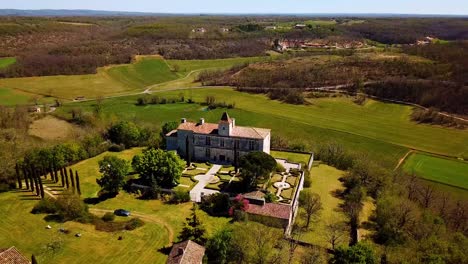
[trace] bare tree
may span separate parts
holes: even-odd
[[[305,253],[302,257],[300,263],[303,264],[320,264],[325,263],[325,259],[323,258],[323,254],[321,253],[319,248],[315,247],[314,247],[307,249]]]
[[[342,222],[338,222],[336,223],[328,224],[326,227],[326,232],[327,242],[330,243],[332,250],[334,250],[337,245],[345,238],[346,230],[346,224]]]
[[[421,203],[425,208],[429,208],[431,204],[434,197],[434,190],[432,186],[428,185],[424,185],[419,188],[418,188],[420,196],[421,202]]]
[[[298,242],[299,241],[301,240],[303,233],[303,229],[295,225],[291,234],[290,237],[287,238],[288,254],[288,263],[291,264],[293,263],[294,257],[295,252],[299,245]]]
[[[309,190],[303,190],[300,194],[300,206],[304,209],[304,213],[302,215],[306,222],[305,227],[308,228],[312,219],[315,217],[317,217],[322,208],[321,198],[318,194],[314,193]]]

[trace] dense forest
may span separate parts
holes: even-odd
[[[350,40],[366,40],[388,44],[411,43],[428,35],[449,40],[459,40],[468,38],[468,20],[461,18],[408,18],[368,19],[351,24],[352,18],[326,18],[333,23],[309,24],[303,29],[293,29],[294,21],[298,23],[312,19],[304,17],[234,17],[213,16],[213,17],[91,17],[52,18],[4,17],[0,18],[0,57],[9,56],[17,56],[18,64],[0,72],[0,77],[39,76],[46,75],[95,73],[97,67],[109,64],[128,63],[134,55],[145,54],[161,54],[167,58],[180,59],[200,59],[263,55],[270,47],[273,40],[283,38],[295,40],[333,38],[339,37]],[[281,30],[267,30],[266,26],[285,23]],[[201,28],[207,30],[201,34],[195,30]]]

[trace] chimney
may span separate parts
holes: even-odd
[[[186,123],[187,122],[186,118],[181,118],[181,123]]]
[[[200,118],[200,123],[199,121],[200,125],[206,124],[205,123],[205,119],[204,118]]]
[[[231,118],[232,122],[232,127],[235,127],[235,118]]]

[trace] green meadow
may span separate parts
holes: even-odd
[[[192,203],[174,204],[168,204],[158,200],[140,200],[137,196],[121,191],[117,197],[103,201],[94,205],[89,205],[91,212],[99,216],[103,215],[105,211],[112,211],[119,208],[124,208],[131,211],[134,217],[139,217],[145,222],[144,226],[132,231],[103,232],[95,230],[93,225],[74,222],[61,223],[46,221],[44,214],[34,215],[29,212],[40,198],[25,190],[16,190],[0,194],[0,210],[2,214],[0,221],[0,248],[7,248],[14,245],[26,256],[35,255],[39,263],[161,263],[165,263],[167,256],[161,249],[177,241],[177,237],[182,228],[186,218],[190,215]],[[98,162],[106,155],[115,155],[130,161],[133,156],[141,152],[142,148],[134,148],[118,153],[105,153],[90,159],[78,163],[70,168],[79,172],[83,198],[95,197],[99,188],[95,180],[100,177]],[[197,214],[207,230],[207,235],[211,235],[228,224],[229,219],[222,217],[210,217],[204,212],[199,210]],[[45,181],[46,185],[53,190],[58,192],[62,191],[61,185]],[[58,232],[61,227],[71,230],[69,234]],[[75,237],[76,232],[83,235],[79,238]],[[48,224],[53,229],[45,229]],[[118,216],[116,221],[122,220]],[[119,236],[124,238],[118,241]]]
[[[404,163],[403,168],[407,173],[414,174],[424,179],[435,182],[463,189],[468,192],[468,162],[429,155],[418,153],[412,153]]]
[[[5,58],[0,58],[0,69],[6,68],[7,67],[15,63],[16,63],[16,58],[12,57],[7,57]]]
[[[211,95],[215,96],[217,101],[225,101],[229,103],[235,103],[235,109],[228,110],[231,116],[235,117],[239,125],[264,127],[272,129],[272,134],[276,137],[280,136],[292,143],[302,143],[312,147],[324,142],[334,141],[343,144],[347,149],[356,150],[387,167],[391,168],[395,166],[397,162],[410,148],[430,152],[454,156],[468,155],[468,151],[465,147],[468,143],[468,134],[463,130],[457,130],[413,123],[409,119],[411,107],[401,105],[385,103],[370,100],[363,106],[355,105],[348,97],[313,99],[310,105],[292,105],[270,100],[262,95],[254,95],[235,91],[230,88],[208,88],[206,89],[193,89],[154,93],[154,95],[169,97],[175,97],[182,93],[186,99],[191,97],[197,102],[203,102],[206,96]],[[204,116],[208,122],[217,122],[225,109],[219,109],[207,111],[205,107],[199,104],[179,103],[175,104],[136,106],[136,96],[107,99],[103,104],[103,111],[108,117],[134,121],[151,126],[158,126],[167,121],[178,121],[182,116],[195,121]],[[58,110],[58,114],[64,117],[69,117],[69,111],[75,107],[81,107],[90,112],[94,102],[84,102],[76,104],[68,104]]]
[[[270,57],[254,57],[225,59],[203,60],[166,60],[159,56],[138,56],[134,63],[126,65],[110,66],[99,68],[96,74],[79,75],[31,77],[0,79],[0,87],[45,96],[49,96],[67,100],[72,100],[77,97],[82,96],[86,98],[95,98],[103,96],[110,96],[139,93],[144,91],[147,87],[155,85],[162,85],[166,83],[171,85],[165,86],[161,86],[160,89],[168,89],[187,84],[186,79],[193,82],[193,75],[187,76],[193,71],[197,72],[206,69],[219,69],[228,68],[234,65],[254,61],[265,60]],[[178,80],[185,80],[180,83],[170,83]]]

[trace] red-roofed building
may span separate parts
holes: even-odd
[[[30,264],[31,262],[25,257],[14,247],[0,249],[0,264]]]
[[[250,204],[246,210],[246,212],[249,216],[249,220],[260,222],[268,225],[277,227],[286,228],[289,224],[292,217],[292,209],[291,205],[278,203],[279,204],[273,203],[265,203],[264,205]]]
[[[270,130],[262,128],[236,126],[235,119],[229,117],[228,113],[224,112],[220,120],[217,124],[213,123],[208,123],[202,118],[197,122],[189,122],[183,117],[177,129],[170,132],[166,135],[167,150],[176,150],[183,157],[187,157],[187,152],[191,154],[192,159],[200,161],[207,161],[223,163],[233,163],[236,155],[239,157],[253,151],[262,151],[270,154]]]

